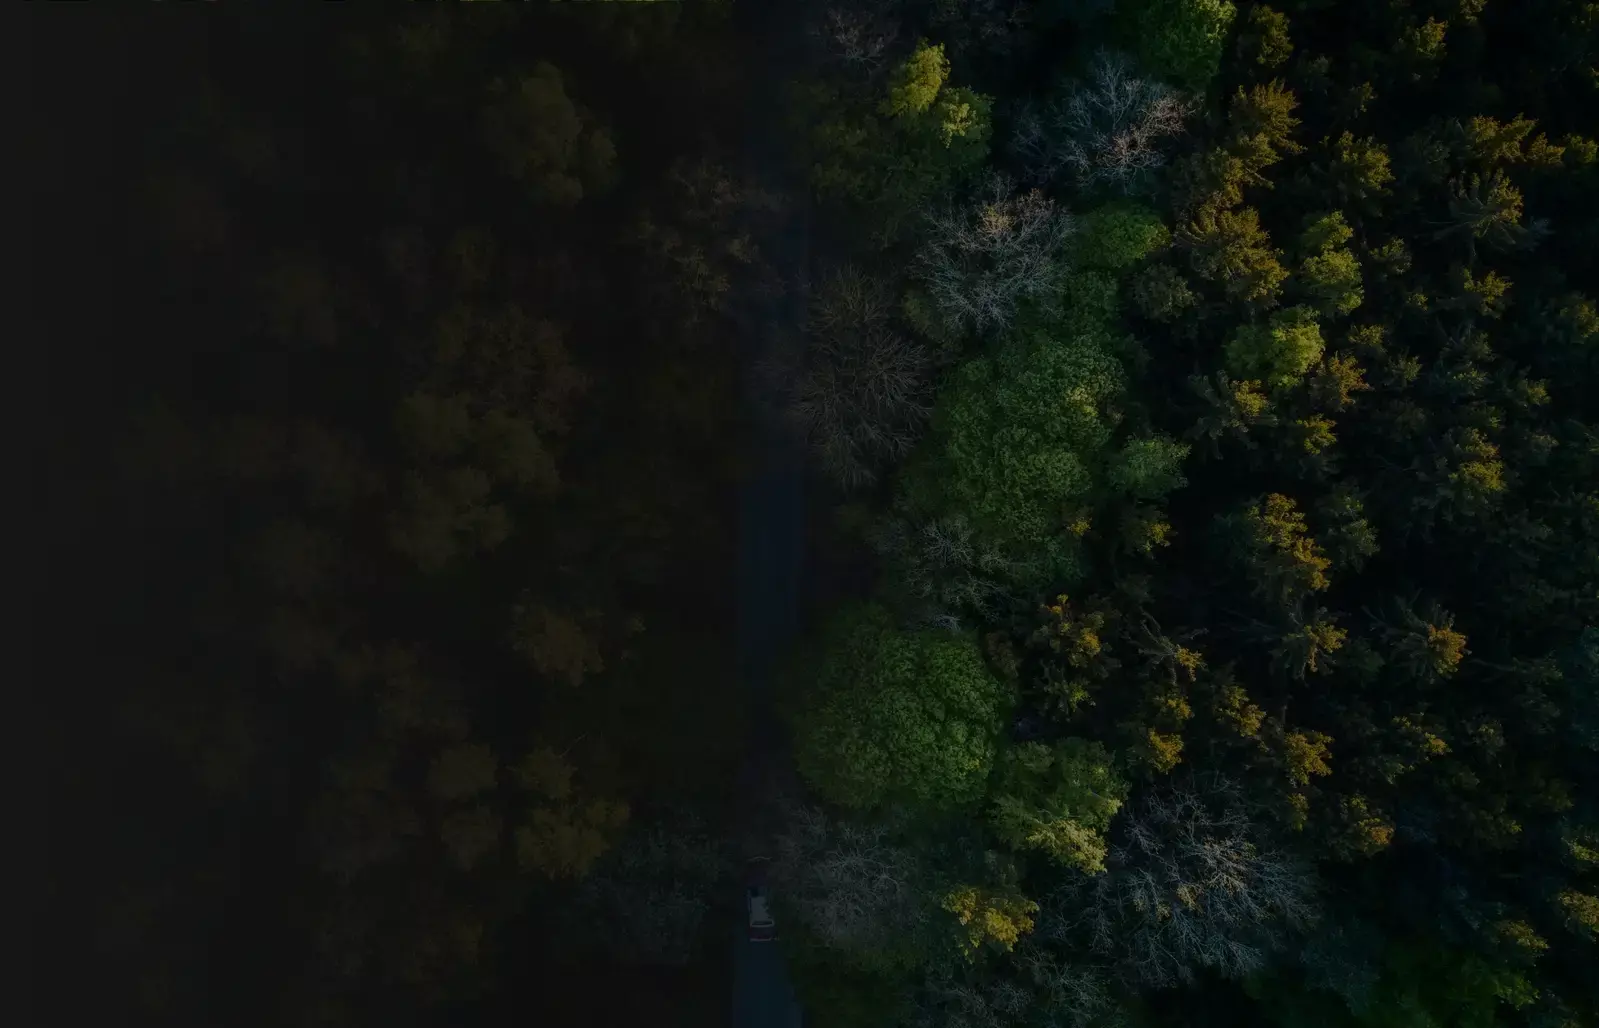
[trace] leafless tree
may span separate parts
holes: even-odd
[[[913,1023],[918,1028],[1007,1028],[1021,1023],[1031,1001],[1030,993],[1018,983],[1004,978],[996,978],[979,985],[963,981],[934,978],[928,982],[921,993]]]
[[[921,931],[929,916],[918,862],[913,852],[892,842],[885,827],[831,819],[817,807],[792,806],[784,831],[776,838],[771,873],[783,896],[810,930],[827,945],[853,952],[870,954],[884,951]]]
[[[1029,184],[1043,186],[1069,174],[1082,186],[1104,183],[1126,194],[1140,186],[1166,161],[1159,144],[1164,139],[1181,133],[1193,106],[1189,100],[1158,82],[1134,76],[1127,57],[1103,49],[1095,56],[1089,83],[1070,82],[1045,104],[1025,106],[1018,115],[1011,146],[1026,168]]]
[[[808,337],[802,353],[797,346],[781,352],[763,368],[764,379],[780,397],[786,419],[802,434],[827,474],[846,489],[874,483],[884,463],[904,457],[915,444],[931,410],[932,355],[923,345],[898,333],[889,320],[894,308],[887,290],[878,281],[847,265],[832,272],[815,295],[809,312]]]
[[[896,566],[897,576],[916,602],[923,623],[958,630],[966,614],[980,621],[992,620],[1014,593],[1010,583],[1026,576],[1027,566],[979,540],[965,518],[958,514],[917,524],[902,516],[888,519],[878,525],[869,537],[874,550]]]
[[[747,299],[775,292],[778,275],[756,242],[768,232],[784,207],[782,198],[739,170],[731,157],[702,155],[694,159],[681,158],[667,171],[662,198],[638,218],[637,236],[646,258],[656,270],[649,282],[664,309],[676,310],[690,325],[711,314],[730,315]]]
[[[959,614],[946,611],[926,610],[919,613],[912,623],[914,628],[939,631],[954,635],[964,634],[967,630],[967,626]]]
[[[1308,985],[1341,996],[1351,1011],[1358,1015],[1366,1012],[1373,998],[1381,972],[1382,934],[1368,923],[1347,916],[1338,918],[1331,924],[1323,923],[1297,955]]]
[[[885,324],[894,310],[893,298],[881,280],[845,263],[835,269],[823,279],[808,312],[808,328],[814,335],[829,336]]]
[[[1058,257],[1073,228],[1070,218],[1037,190],[1018,194],[1007,176],[995,173],[973,202],[929,216],[927,238],[913,265],[939,315],[956,331],[1002,331],[1010,325],[1021,302],[1030,299],[1049,302],[1058,286]]]
[[[1315,921],[1312,872],[1294,857],[1262,846],[1235,786],[1219,776],[1203,775],[1149,793],[1122,819],[1103,875],[1075,877],[1051,896],[1039,929],[1042,939],[1085,940],[1092,951],[1115,960],[1131,985],[1160,988],[1192,981],[1197,968],[1208,968],[1230,977],[1242,977],[1262,966],[1269,951],[1281,944],[1284,930],[1304,927]]]
[[[693,815],[679,814],[646,827],[639,826],[586,877],[550,925],[568,942],[584,942],[627,961],[676,966],[693,957],[712,898],[730,867],[724,847]]]
[[[1017,967],[1033,986],[1041,1022],[1051,1028],[1084,1028],[1091,1023],[1108,1028],[1121,1022],[1121,1015],[1111,992],[1112,980],[1110,969],[1098,963],[1065,959],[1053,950],[1030,938],[1017,949],[1015,959]]]
[[[889,14],[889,4],[876,0],[870,4],[828,5],[809,26],[808,31],[829,60],[850,72],[869,79],[876,76],[887,67],[887,63],[900,36],[900,24]]]
[[[1032,5],[1024,0],[912,0],[912,6],[929,7],[929,26],[946,45],[957,66],[974,57],[1003,60],[1023,46],[1032,29]]]

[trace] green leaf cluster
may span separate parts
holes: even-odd
[[[1090,873],[1103,872],[1106,852],[1104,833],[1127,795],[1128,785],[1115,772],[1110,754],[1099,743],[1070,737],[1052,746],[1035,742],[1020,743],[1007,750],[1000,760],[992,793],[990,822],[999,838],[1014,849],[1039,851],[1062,865]]]
[[[793,718],[796,766],[807,782],[829,801],[854,810],[869,810],[893,802],[930,810],[957,808],[980,800],[998,748],[998,736],[1012,701],[1008,689],[987,668],[975,638],[936,631],[908,631],[898,628],[889,612],[878,605],[860,604],[838,610],[818,643],[814,676]]]

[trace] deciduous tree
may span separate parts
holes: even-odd
[[[1227,0],[1139,0],[1118,9],[1117,16],[1123,36],[1131,43],[1140,62],[1157,76],[1189,91],[1202,92],[1218,73],[1226,36],[1237,13],[1236,7]]]
[[[1072,570],[1074,541],[1064,535],[1071,504],[1082,504],[1096,483],[1095,470],[1111,437],[1112,405],[1125,389],[1125,373],[1111,351],[1109,334],[1101,329],[1064,339],[1040,331],[1006,341],[996,355],[975,358],[952,372],[940,397],[928,447],[901,480],[910,506],[925,516],[960,513],[967,517],[979,536],[1018,556],[1038,554],[1041,573],[1051,576]]]
[[[871,218],[879,241],[898,237],[934,198],[971,173],[987,154],[991,100],[966,88],[948,85],[949,64],[941,46],[923,42],[892,70],[880,90],[868,96],[849,95],[826,83],[802,87],[801,119],[807,124],[812,186],[823,196],[845,199]]]
[[[982,334],[1002,332],[1011,326],[1021,303],[1052,301],[1060,286],[1060,265],[1065,244],[1073,228],[1071,220],[1040,192],[1014,193],[1010,179],[996,174],[971,203],[930,216],[925,239],[913,265],[933,308],[952,331]]]
[[[1256,380],[1264,382],[1268,388],[1283,389],[1302,381],[1322,357],[1324,342],[1313,311],[1306,307],[1294,307],[1274,314],[1266,324],[1247,324],[1239,327],[1225,346],[1225,365],[1229,374],[1242,381]]]
[[[1088,82],[1067,81],[1042,103],[1023,107],[1016,118],[1011,145],[1033,184],[1050,185],[1067,176],[1085,188],[1100,185],[1127,194],[1147,186],[1151,175],[1167,162],[1162,144],[1181,133],[1192,106],[1186,99],[1160,83],[1136,75],[1126,57],[1104,49],[1095,56]]]
[[[595,123],[594,115],[569,97],[561,70],[541,60],[527,74],[494,82],[480,121],[484,142],[506,172],[526,185],[535,199],[557,206],[570,206],[588,195],[602,192],[615,182],[616,147],[608,131]]]
[[[828,800],[848,808],[868,810],[894,801],[934,810],[965,806],[979,799],[997,751],[999,732],[1012,700],[1007,689],[986,666],[975,638],[934,631],[902,631],[882,606],[856,605],[840,610],[820,642],[814,677],[794,713],[796,763],[802,776]]]
[[[924,958],[937,908],[926,861],[907,844],[894,838],[887,825],[832,817],[814,806],[794,805],[784,808],[784,824],[777,837],[771,873],[775,884],[782,889],[780,903],[795,914],[821,944],[835,950],[851,964],[867,970],[906,971]]]
[[[1039,934],[1061,939],[1083,938],[1092,951],[1116,961],[1118,971],[1130,983],[1158,988],[1191,981],[1202,968],[1240,979],[1262,968],[1271,952],[1283,944],[1288,933],[1308,926],[1316,917],[1314,876],[1300,860],[1263,842],[1246,813],[1237,786],[1213,775],[1164,786],[1135,801],[1114,832],[1105,875],[1075,875],[1044,903]]]
[[[800,431],[829,477],[848,489],[874,483],[885,463],[904,457],[915,444],[930,413],[934,355],[923,343],[899,333],[892,321],[888,292],[877,280],[847,265],[833,271],[818,291],[810,309],[808,346],[796,366],[776,363],[767,370],[783,400],[785,415]]]
[[[1077,230],[1070,247],[1071,260],[1076,266],[1119,274],[1128,271],[1154,252],[1164,249],[1171,241],[1171,233],[1155,211],[1143,205],[1123,202],[1098,205],[1077,220]]]
[[[730,868],[724,846],[692,812],[671,811],[647,824],[635,824],[589,872],[549,925],[563,947],[590,946],[624,961],[682,967],[696,956],[707,916]]]

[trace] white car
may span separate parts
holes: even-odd
[[[775,924],[770,907],[770,900],[765,879],[764,866],[758,865],[752,869],[751,882],[746,891],[748,937],[750,942],[772,942],[776,939]]]
[[[749,942],[771,942],[775,940],[775,923],[770,913],[768,896],[763,886],[751,886],[747,891]]]

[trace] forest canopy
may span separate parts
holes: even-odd
[[[114,684],[103,703],[61,687],[62,754],[98,754],[107,772],[73,770],[60,858],[58,946],[106,967],[100,987],[61,1000],[77,1019],[252,1025],[718,1022],[751,965],[728,946],[752,854],[760,854],[797,999],[816,1028],[1580,1027],[1599,1017],[1599,182],[1599,8],[1582,0],[822,0],[569,3],[410,4],[392,11],[217,10],[218,17],[85,26],[77,70],[103,60],[129,83],[62,93],[85,129],[44,149],[88,183],[40,259],[84,268],[54,285],[57,348],[80,414],[51,435],[81,447],[106,481],[68,483],[107,523],[61,547],[89,569],[53,586],[77,623],[59,677]],[[803,575],[784,580],[776,524],[803,550]],[[794,609],[793,641],[761,617]],[[781,667],[754,683],[749,650]],[[132,76],[128,46],[163,67]]]
[[[870,481],[833,480],[837,544],[875,570],[834,616],[975,653],[1012,695],[997,742],[968,758],[990,770],[970,813],[844,801],[830,778],[888,751],[895,767],[932,766],[900,747],[922,737],[941,759],[968,752],[897,721],[903,692],[834,620],[812,640],[790,724],[808,793],[884,861],[907,861],[955,926],[987,925],[981,946],[950,952],[928,933],[915,969],[870,967],[829,935],[810,900],[789,908],[813,950],[799,969],[811,1016],[823,1024],[1589,1024],[1595,1017],[1594,863],[1581,856],[1594,819],[1593,678],[1584,662],[1599,602],[1594,554],[1593,299],[1595,55],[1599,23],[1582,3],[1348,4],[1119,0],[1113,3],[836,4],[810,19],[827,90],[882,88],[936,50],[939,94],[967,89],[990,114],[981,163],[941,177],[894,233],[857,233],[858,209],[818,186],[817,219],[873,291],[903,298],[883,325],[929,353],[928,412]],[[909,656],[897,662],[929,703],[945,688]],[[843,708],[834,699],[839,665],[858,670]],[[824,470],[830,439],[814,424],[807,435]]]

